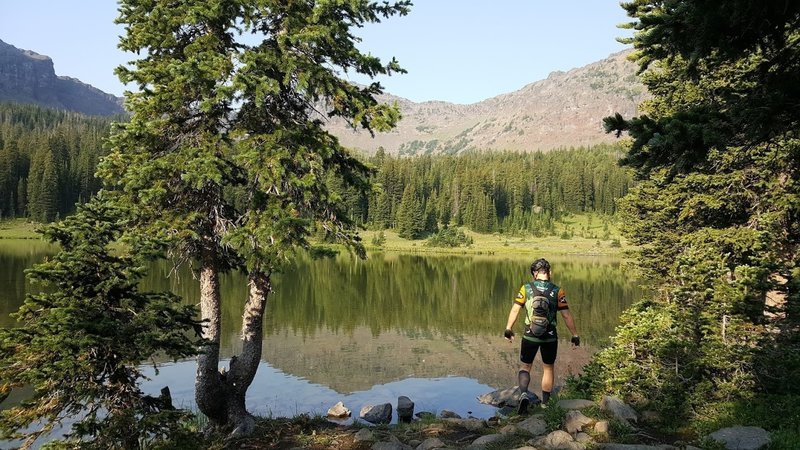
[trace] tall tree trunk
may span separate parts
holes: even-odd
[[[249,291],[249,296],[244,308],[241,337],[242,341],[242,350],[240,355],[231,359],[230,370],[226,381],[229,389],[228,410],[229,421],[233,427],[232,436],[243,436],[251,434],[254,430],[255,422],[251,414],[246,410],[245,403],[246,393],[254,378],[261,360],[263,336],[263,317],[268,296],[271,291],[270,275],[260,272],[253,272],[248,275]]]
[[[252,434],[255,428],[255,419],[246,409],[246,393],[254,378],[261,360],[263,331],[263,317],[268,295],[271,291],[270,276],[261,272],[255,272],[248,275],[249,295],[243,312],[242,337],[242,350],[240,355],[231,357],[228,373],[219,373],[220,317],[220,300],[218,271],[215,264],[204,265],[200,271],[201,294],[201,312],[203,320],[208,320],[205,330],[205,337],[210,341],[198,358],[196,386],[196,401],[201,412],[208,417],[212,425],[231,431],[231,437],[240,437]]]
[[[216,426],[226,426],[227,418],[226,397],[223,383],[224,375],[219,372],[221,319],[220,308],[221,300],[219,284],[219,274],[216,254],[208,249],[202,256],[200,275],[200,301],[201,317],[204,322],[204,336],[208,343],[202,348],[197,360],[197,370],[195,388],[195,399],[200,411],[209,418],[210,422]]]

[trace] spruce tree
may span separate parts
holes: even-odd
[[[395,60],[383,65],[378,58],[358,51],[351,29],[408,11],[409,3],[286,1],[145,2],[122,0],[118,22],[127,28],[119,47],[143,56],[117,71],[122,81],[139,88],[125,95],[132,118],[111,137],[112,151],[99,170],[113,200],[134,212],[129,227],[130,234],[155,236],[168,241],[170,253],[178,261],[194,261],[200,288],[201,317],[208,323],[203,333],[208,342],[199,356],[195,386],[197,406],[213,425],[238,436],[252,433],[256,422],[245,407],[245,396],[262,358],[262,320],[273,277],[297,252],[310,247],[309,238],[314,231],[364,254],[359,237],[338,199],[325,184],[329,172],[362,194],[368,189],[369,169],[340,146],[337,140],[324,129],[323,116],[343,118],[353,127],[376,131],[388,129],[400,118],[396,107],[376,102],[375,97],[383,91],[379,83],[358,86],[339,78],[340,71],[351,71],[371,77],[400,71]],[[242,314],[241,353],[231,358],[227,370],[220,371],[221,296],[219,286],[221,273],[236,269],[245,272],[250,292]]]
[[[712,405],[747,405],[760,395],[800,393],[796,380],[800,372],[800,334],[798,279],[800,196],[800,144],[795,133],[800,113],[794,106],[800,97],[795,81],[800,77],[800,27],[800,6],[795,2],[660,2],[638,0],[622,4],[633,20],[635,54],[653,99],[644,105],[642,116],[627,119],[618,114],[604,120],[608,132],[629,133],[634,140],[623,162],[636,170],[640,183],[622,205],[626,236],[640,247],[637,263],[660,294],[637,305],[625,318],[612,347],[597,356],[597,377],[602,389],[620,392],[648,407],[661,408],[677,421]]]
[[[125,227],[123,211],[97,199],[66,220],[46,227],[43,233],[46,238],[60,247],[59,254],[27,271],[28,279],[44,288],[42,292],[29,294],[15,316],[20,324],[0,331],[0,392],[7,395],[11,389],[31,387],[33,392],[30,397],[0,413],[0,429],[5,439],[19,439],[25,449],[66,420],[72,421],[67,437],[55,440],[74,448],[108,449],[113,448],[137,449],[142,443],[154,448],[166,442],[179,447],[183,435],[181,422],[187,413],[173,409],[166,390],[159,397],[143,393],[139,384],[145,377],[141,365],[158,356],[176,360],[194,355],[197,349],[189,337],[200,328],[194,307],[180,306],[180,298],[168,293],[141,292],[138,286],[144,272],[139,243],[129,242],[130,255],[115,246]]]

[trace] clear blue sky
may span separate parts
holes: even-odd
[[[355,32],[363,38],[360,48],[388,61],[393,55],[409,73],[380,79],[387,92],[415,101],[438,100],[467,104],[519,89],[527,84],[546,78],[554,70],[564,71],[596,61],[625,48],[614,39],[630,33],[615,26],[628,20],[617,0],[496,0],[492,2],[473,0],[416,0],[411,13],[404,17],[395,17]],[[0,39],[14,46],[47,55],[53,58],[56,74],[74,77],[112,94],[122,95],[124,88],[113,74],[113,68],[133,58],[117,49],[118,38],[125,30],[113,23],[117,6],[114,0],[0,0]]]

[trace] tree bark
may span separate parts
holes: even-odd
[[[201,348],[197,360],[197,368],[195,388],[195,400],[200,411],[207,416],[212,424],[218,426],[224,426],[227,421],[227,411],[223,381],[224,375],[219,372],[219,359],[221,320],[220,308],[221,300],[219,284],[219,272],[215,254],[210,251],[206,251],[202,258],[199,277],[200,281],[200,302],[201,318],[204,322],[204,337],[209,342]]]
[[[260,272],[253,272],[248,275],[249,295],[244,308],[241,337],[242,341],[242,350],[239,356],[231,359],[230,370],[226,381],[229,389],[228,408],[229,422],[233,427],[232,436],[237,437],[249,435],[254,431],[255,421],[251,414],[246,410],[245,403],[246,393],[254,378],[261,360],[263,337],[263,317],[268,296],[271,291],[270,275]]]
[[[212,263],[214,258],[208,258],[209,264],[204,263],[200,271],[201,299],[201,315],[203,320],[208,320],[203,333],[210,343],[203,348],[198,360],[195,397],[199,410],[210,419],[210,425],[230,431],[231,437],[242,437],[252,434],[255,428],[255,419],[246,409],[246,393],[254,378],[261,360],[263,333],[262,325],[267,298],[271,290],[270,275],[255,271],[248,276],[249,294],[243,313],[242,336],[242,350],[240,355],[231,357],[228,373],[219,372],[220,320],[220,302],[219,279],[217,265]]]

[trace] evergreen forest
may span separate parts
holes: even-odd
[[[599,145],[594,147],[562,149],[547,153],[489,152],[470,152],[458,155],[407,157],[392,156],[379,149],[374,156],[360,156],[372,169],[373,190],[365,194],[348,188],[335,176],[328,177],[327,184],[340,198],[350,219],[358,225],[376,229],[396,229],[402,238],[419,239],[449,226],[464,227],[476,232],[545,235],[553,232],[553,223],[566,214],[593,212],[611,216],[616,213],[616,200],[627,193],[633,182],[630,170],[619,168],[618,161],[624,154],[622,145]],[[0,104],[0,218],[21,217],[44,223],[67,216],[99,190],[100,182],[94,175],[113,122],[124,118],[103,118],[53,110],[31,105]],[[237,201],[238,194],[233,190],[231,196]]]
[[[0,103],[0,218],[26,217],[37,222],[50,222],[58,218],[62,218],[74,211],[76,204],[85,202],[100,189],[100,182],[94,175],[113,121],[121,118],[105,118],[43,108],[38,106],[7,103]]]

